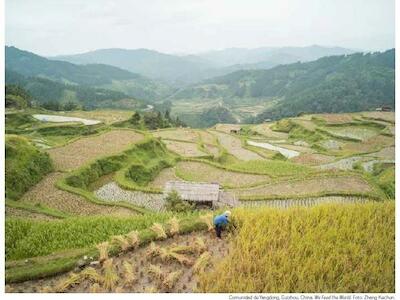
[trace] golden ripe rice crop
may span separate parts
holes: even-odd
[[[267,292],[271,293],[278,292],[381,292],[394,293],[395,221],[395,206],[393,201],[360,205],[325,205],[312,208],[294,208],[287,210],[279,210],[266,208],[253,210],[245,209],[238,209],[233,212],[234,219],[239,224],[240,230],[234,240],[230,253],[211,272],[201,275],[200,290],[204,292]]]

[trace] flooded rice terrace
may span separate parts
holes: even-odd
[[[269,143],[263,142],[261,142],[247,141],[248,144],[252,146],[260,147],[266,149],[279,152],[280,153],[286,157],[288,158],[292,158],[298,156],[300,153],[298,151],[292,150],[285,148],[273,145]]]
[[[55,115],[35,114],[34,113],[33,117],[38,120],[45,122],[54,122],[58,123],[71,122],[79,122],[84,124],[85,125],[95,125],[101,123],[101,121],[95,120],[85,119],[76,117],[72,117]]]

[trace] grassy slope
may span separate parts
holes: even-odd
[[[328,205],[311,208],[295,208],[287,210],[277,210],[264,208],[235,210],[233,215],[240,228],[229,255],[212,271],[202,277],[200,289],[205,292],[352,292],[394,292],[395,219],[395,207],[393,202],[386,202],[361,205]]]
[[[6,182],[6,197],[10,199],[17,199],[32,186],[39,182],[44,175],[50,172],[53,168],[52,163],[48,154],[41,152],[37,148],[30,144],[28,140],[24,138],[12,135],[8,135],[5,140],[6,146],[5,172]]]

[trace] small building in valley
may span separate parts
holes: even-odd
[[[211,207],[232,206],[230,207],[237,206],[237,202],[234,195],[223,191],[218,183],[186,182],[188,181],[169,181],[165,183],[164,191],[164,195],[166,198],[170,192],[176,191],[182,199],[191,203],[195,203],[197,205],[206,205]]]

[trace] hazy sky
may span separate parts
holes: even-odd
[[[170,53],[186,53],[233,47],[243,47],[252,48],[268,46],[305,46],[315,44],[330,46],[339,46],[369,50],[381,50],[394,47],[394,0],[139,0],[6,0],[6,44],[44,55],[73,54],[103,48],[147,48]]]

